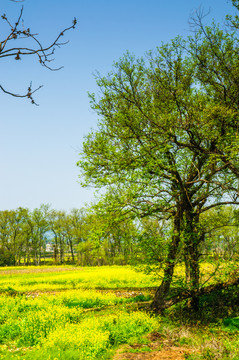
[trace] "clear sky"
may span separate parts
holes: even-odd
[[[105,0],[26,0],[22,3],[15,3],[9,0],[0,0],[0,14],[6,13],[9,19],[16,20],[23,3],[24,6],[24,23],[26,28],[30,27],[31,31],[38,34],[43,44],[51,42],[59,31],[70,25],[75,16],[78,21],[77,28],[64,36],[64,40],[70,39],[70,43],[55,52],[55,67],[64,65],[63,69],[57,72],[52,72],[40,66],[36,58],[25,58],[20,61],[12,59],[1,59],[1,77],[0,84],[7,89],[20,93],[24,91],[32,80],[34,86],[45,85],[34,97],[40,106],[31,105],[29,101],[17,99],[0,92],[0,170],[0,210],[14,209],[20,206],[32,209],[46,203],[51,204],[52,208],[68,210],[75,207],[79,208],[93,200],[93,190],[82,189],[78,181],[79,170],[76,165],[82,146],[83,138],[97,123],[97,116],[90,110],[87,92],[96,92],[96,87],[93,73],[97,70],[104,75],[110,70],[112,63],[128,50],[138,56],[142,56],[145,52],[154,48],[178,35],[186,36],[190,34],[188,20],[191,13],[200,6],[211,12],[206,21],[210,22],[213,17],[216,22],[222,22],[226,14],[234,12],[230,0]],[[0,19],[0,33],[3,38],[5,23]]]

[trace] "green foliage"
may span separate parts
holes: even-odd
[[[31,212],[27,209],[19,208],[15,210],[7,211],[0,211],[0,266],[23,265],[61,264],[65,263],[70,264],[78,264],[82,266],[108,265],[117,264],[129,264],[132,257],[136,251],[137,235],[136,225],[131,221],[125,221],[115,226],[109,219],[103,218],[92,209],[72,209],[68,214],[64,211],[51,210],[48,205],[41,205],[40,209],[35,209]]]
[[[103,195],[95,207],[102,218],[117,225],[125,219],[131,219],[139,226],[138,247],[142,251],[146,250],[144,257],[148,270],[157,268],[156,261],[164,271],[164,278],[153,307],[158,309],[169,293],[175,266],[179,260],[185,263],[185,284],[191,289],[199,289],[201,284],[200,262],[204,251],[211,247],[204,246],[207,229],[203,227],[203,217],[208,211],[227,205],[239,205],[238,184],[239,173],[238,100],[239,93],[238,80],[238,37],[236,32],[222,29],[217,25],[203,26],[202,15],[197,11],[194,21],[195,30],[191,36],[185,40],[179,37],[149,53],[142,58],[137,58],[128,52],[113,64],[112,70],[105,76],[97,75],[96,80],[100,95],[90,94],[91,108],[97,113],[99,120],[98,128],[86,137],[78,164],[81,172],[81,181],[85,186],[91,185],[103,190]],[[171,222],[170,232],[164,231],[160,235],[148,228],[141,232],[142,222],[145,217],[148,221]],[[233,246],[224,247],[228,257]],[[228,18],[235,27],[238,18]],[[216,247],[212,240],[211,253]],[[231,242],[231,235],[226,241],[229,246]],[[235,0],[232,4],[239,8]],[[233,237],[238,244],[237,235]]]
[[[233,330],[237,330],[238,332],[239,328],[239,317],[235,318],[228,318],[224,320],[223,324],[227,327],[228,327]]]
[[[204,242],[202,245],[202,251],[212,255],[215,260],[218,259],[230,260],[234,259],[236,260],[238,254],[239,246],[237,210],[235,207],[228,206],[224,206],[216,209],[212,209],[202,215],[201,220],[201,227],[204,234]]]
[[[15,265],[15,258],[14,253],[11,252],[5,249],[1,248],[0,249],[0,266],[10,266]]]

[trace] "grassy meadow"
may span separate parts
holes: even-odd
[[[69,266],[47,267],[41,266],[43,267],[16,267],[0,268],[0,291],[7,290],[8,288],[12,288],[19,292],[26,292],[38,290],[46,291],[53,290],[82,289],[106,289],[129,288],[137,288],[154,287],[158,285],[158,281],[151,276],[146,275],[141,272],[136,272],[129,267],[116,266],[88,267],[78,268],[80,267]]]
[[[58,267],[30,267],[0,268],[0,359],[28,359],[67,360],[80,359],[84,360],[105,359],[113,359],[119,348],[123,355],[117,355],[117,359],[132,359],[132,355],[140,353],[147,359],[149,355],[164,353],[168,357],[181,353],[179,359],[239,359],[239,346],[238,333],[239,327],[238,308],[235,304],[239,298],[236,290],[226,292],[201,299],[201,307],[200,318],[195,317],[190,311],[185,302],[171,308],[162,316],[155,316],[147,310],[149,301],[153,298],[153,289],[160,283],[155,277],[136,271],[129,267],[117,266],[107,267],[89,267],[81,268],[70,266]],[[226,299],[227,306],[218,309],[217,303]]]

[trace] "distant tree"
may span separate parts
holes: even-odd
[[[86,242],[89,233],[93,225],[90,221],[92,219],[84,208],[80,209],[72,209],[69,213],[52,209],[47,205],[42,204],[39,208],[36,208],[31,211],[25,208],[19,208],[15,210],[10,210],[0,211],[0,264],[4,265],[9,262],[13,263],[17,265],[23,264],[28,265],[32,264],[37,265],[41,265],[43,259],[46,255],[46,246],[49,242],[53,247],[53,258],[56,263],[63,263],[66,261],[65,256],[67,254],[69,262],[70,256],[73,263],[76,261],[77,245]],[[92,243],[95,247],[96,241],[92,237]],[[85,266],[90,264],[86,261],[84,261]],[[98,256],[97,251],[94,256]],[[98,244],[95,248],[99,249]]]
[[[64,211],[58,211],[53,209],[49,212],[48,217],[49,230],[53,235],[53,243],[54,257],[54,261],[57,263],[61,263],[61,265],[64,261],[64,256],[66,245],[66,241],[65,236],[66,238],[65,219],[66,215]]]
[[[114,217],[108,213],[106,217],[102,212],[98,211],[98,203],[96,207],[87,208],[84,214],[84,221],[78,230],[81,235],[81,240],[78,244],[77,248],[78,252],[78,262],[82,265],[96,265],[129,264],[134,256],[135,254],[135,244],[136,246],[138,232],[136,226],[130,219],[122,222],[116,223]]]
[[[73,263],[74,261],[75,263],[75,253],[77,245],[82,242],[85,236],[86,232],[86,228],[88,228],[87,219],[87,212],[85,208],[81,208],[79,209],[73,208],[67,216],[67,244],[69,247]]]
[[[141,267],[146,273],[154,272],[159,275],[164,266],[164,260],[167,255],[167,251],[170,240],[171,231],[172,227],[172,223],[170,220],[166,221],[161,221],[156,218],[158,217],[151,216],[142,218],[140,222],[138,232],[137,247],[135,250],[136,257],[133,262],[140,268]]]
[[[59,70],[61,68],[55,68],[51,66],[52,58],[56,48],[66,44],[67,42],[60,41],[67,31],[75,28],[77,22],[75,18],[72,25],[62,30],[56,37],[54,41],[47,44],[42,44],[38,39],[38,34],[32,33],[29,26],[26,27],[22,19],[23,13],[23,6],[18,17],[15,21],[10,20],[8,16],[4,13],[1,17],[2,21],[5,22],[6,27],[5,36],[0,41],[0,59],[13,57],[16,61],[20,60],[26,56],[35,56],[39,62],[41,66],[53,71]],[[29,98],[33,104],[37,105],[32,95],[43,86],[41,85],[34,89],[31,82],[25,94],[19,94],[6,88],[5,85],[0,84],[0,89],[5,93],[12,96],[22,98]],[[21,1],[17,1],[11,0],[15,2],[23,2]]]
[[[15,265],[15,257],[13,253],[8,251],[9,250],[4,249],[0,247],[0,266],[11,266]]]
[[[213,258],[227,260],[233,260],[237,259],[238,255],[239,247],[239,225],[237,211],[234,207],[228,206],[224,206],[217,209],[212,209],[208,212],[204,214],[201,219],[201,225],[203,230],[205,234],[205,240],[202,246],[202,252],[208,252],[209,256],[212,256]]]
[[[0,212],[0,248],[2,249],[2,253],[6,253],[10,255],[12,259],[14,258],[16,264],[20,264],[21,258],[26,250],[27,228],[27,223],[29,214],[28,209],[22,208],[21,207],[15,210],[6,210]]]
[[[37,208],[32,211],[29,215],[28,221],[29,233],[31,241],[31,252],[33,256],[34,261],[34,265],[40,265],[42,256],[43,255],[45,251],[46,239],[46,234],[49,230],[49,225],[47,221],[48,212],[49,210],[49,206],[47,205],[42,205],[39,209]]]

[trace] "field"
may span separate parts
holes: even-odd
[[[80,359],[84,360],[105,359],[196,359],[239,359],[239,342],[238,338],[239,316],[238,308],[235,304],[239,296],[235,291],[216,295],[201,299],[200,319],[191,314],[185,303],[172,307],[162,316],[155,316],[147,310],[148,304],[159,281],[153,277],[133,270],[129,267],[93,267],[79,268],[71,266],[39,267],[0,268],[0,359],[28,359],[67,360]],[[219,304],[226,299],[227,306],[214,306]]]

